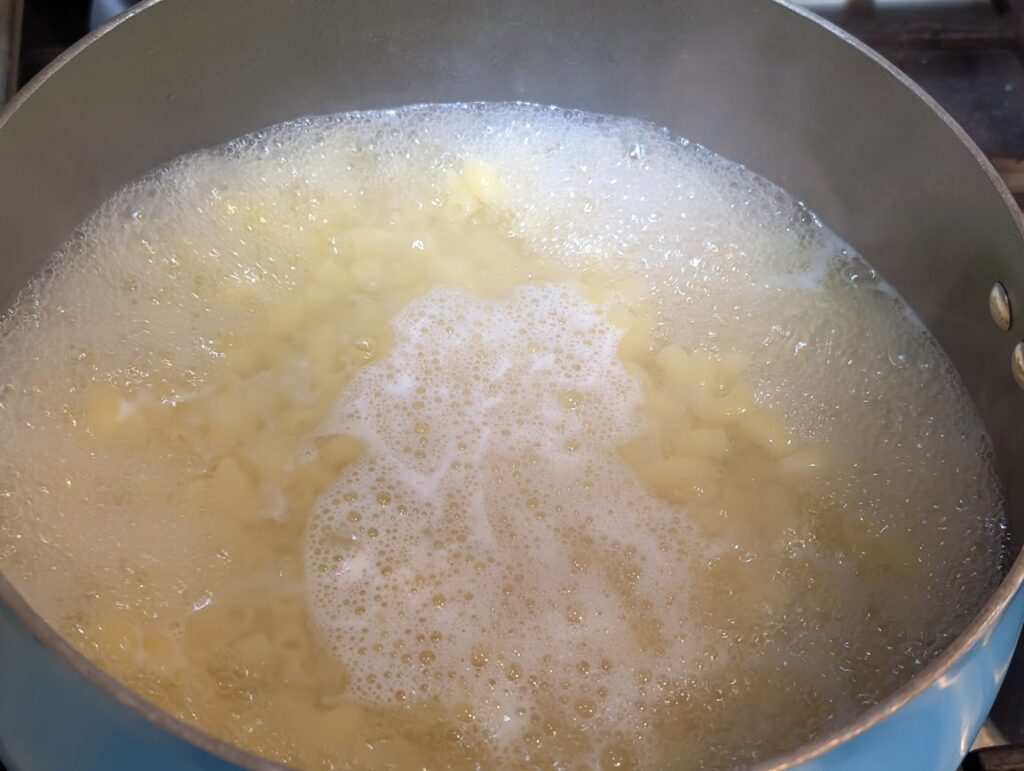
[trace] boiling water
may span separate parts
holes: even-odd
[[[906,681],[959,632],[997,582],[1002,558],[1000,501],[988,441],[951,365],[894,292],[797,202],[742,168],[641,122],[521,105],[457,105],[318,118],[281,126],[176,162],[108,200],[14,307],[0,345],[0,566],[39,611],[90,658],[174,714],[259,753],[304,768],[575,767],[718,767],[758,762],[844,724]]]

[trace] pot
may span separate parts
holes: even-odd
[[[890,65],[839,30],[785,2],[766,0],[646,0],[642,2],[513,0],[341,3],[324,0],[149,0],[76,45],[25,88],[0,116],[0,232],[4,236],[0,300],[7,303],[91,210],[125,183],[179,155],[297,116],[425,102],[525,100],[648,119],[745,165],[805,202],[895,285],[954,361],[983,416],[1006,481],[1007,514],[1017,556],[1024,505],[1024,444],[1013,441],[1024,418],[1024,395],[1011,373],[1011,356],[1021,331],[994,325],[989,309],[989,290],[1000,281],[1010,305],[1024,298],[1024,230],[1013,201],[977,148],[937,105]],[[105,675],[62,640],[0,576],[0,757],[13,771],[281,768],[178,722]],[[765,764],[765,768],[842,768],[953,769],[967,751],[1004,678],[1024,617],[1024,562],[1018,559],[976,618],[950,648],[896,694],[842,730]]]

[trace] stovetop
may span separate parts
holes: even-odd
[[[826,17],[885,56],[918,83],[954,117],[990,159],[1024,208],[1024,0],[793,0],[798,4]],[[130,0],[0,0],[0,105],[52,59],[86,33],[134,3]],[[995,712],[1000,726],[1014,741],[1024,741],[1024,725],[1016,718],[1024,714],[1024,705],[1005,689]],[[990,724],[978,739],[982,745],[999,743],[1004,737]]]

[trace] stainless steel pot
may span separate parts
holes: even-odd
[[[891,67],[837,30],[782,2],[761,0],[647,0],[643,2],[510,0],[347,3],[324,0],[150,0],[69,51],[19,95],[0,117],[0,296],[8,301],[89,212],[124,183],[174,157],[298,115],[425,102],[519,99],[650,119],[751,167],[804,201],[887,276],[919,314],[955,362],[984,417],[1006,479],[1010,523],[1019,534],[1024,513],[1024,444],[1013,441],[1024,416],[1024,397],[1011,374],[1011,352],[1024,326],[1002,330],[991,320],[987,301],[994,282],[1001,282],[1024,314],[1024,239],[1019,212],[983,157],[941,109]],[[16,771],[276,768],[172,719],[111,680],[69,648],[0,577],[0,757]],[[849,727],[767,765],[778,768],[953,768],[970,744],[1006,670],[1024,615],[1024,563],[1018,561],[973,623],[946,653],[897,694]]]

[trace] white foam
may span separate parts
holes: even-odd
[[[397,690],[415,698],[434,698],[434,693],[409,692],[409,683],[433,684],[434,672],[449,677],[436,698],[453,711],[463,702],[473,705],[478,725],[505,751],[528,724],[515,710],[536,711],[535,682],[573,671],[580,661],[611,662],[614,669],[599,681],[609,689],[598,723],[625,727],[641,694],[633,672],[656,666],[656,658],[629,630],[641,601],[657,601],[670,647],[660,654],[681,659],[699,640],[686,636],[688,593],[678,556],[659,552],[656,543],[665,522],[677,519],[672,507],[650,497],[616,455],[616,447],[643,430],[636,409],[642,399],[641,385],[615,354],[623,333],[569,288],[549,285],[519,288],[509,299],[487,301],[454,289],[438,288],[410,304],[395,321],[396,338],[390,355],[360,372],[338,400],[338,411],[322,430],[354,434],[368,440],[368,450],[322,498],[308,531],[307,556],[315,619],[336,653],[350,667],[352,695],[378,705],[394,704]],[[599,564],[584,565],[595,554],[628,552],[637,571],[632,585],[603,573]],[[574,677],[563,693],[573,701],[594,697],[595,682]],[[427,649],[435,658],[422,667],[418,655]],[[513,664],[522,673],[514,680],[507,676]]]
[[[446,172],[480,158],[501,177],[503,229],[568,272],[602,269],[639,280],[657,313],[659,339],[691,349],[746,353],[762,402],[782,412],[799,440],[831,443],[855,465],[821,483],[821,507],[804,511],[805,529],[768,558],[799,601],[749,656],[747,671],[796,673],[768,696],[757,680],[706,665],[752,644],[729,636],[731,618],[718,619],[719,638],[696,658],[665,656],[650,676],[678,678],[715,716],[687,729],[682,746],[659,755],[668,765],[700,746],[709,762],[746,763],[842,723],[910,677],[962,629],[999,578],[1001,507],[987,436],[950,363],[889,286],[866,272],[847,247],[779,188],[707,151],[641,122],[525,105],[461,105],[317,118],[277,127],[176,163],[113,197],[66,247],[50,273],[23,295],[0,340],[0,460],[0,566],[49,618],[62,618],[84,591],[113,602],[144,591],[146,612],[172,613],[198,602],[222,563],[202,527],[146,496],[142,483],[171,469],[186,479],[187,461],[96,453],[67,422],[91,382],[150,383],[173,401],[202,389],[220,359],[218,334],[251,323],[253,307],[223,301],[224,286],[252,294],[255,308],[286,295],[304,275],[303,243],[317,229],[341,235],[357,223],[388,228],[395,211],[434,211],[443,201]],[[614,637],[636,604],[613,595],[602,575],[563,572],[571,549],[560,526],[594,537],[578,548],[641,575],[638,592],[650,594],[669,568],[647,523],[656,518],[631,477],[602,453],[635,428],[636,385],[611,357],[618,333],[566,289],[535,287],[493,304],[439,288],[410,306],[396,325],[395,350],[353,382],[332,425],[370,437],[370,451],[337,491],[359,493],[357,539],[336,570],[317,538],[349,512],[327,502],[314,518],[309,557],[318,622],[356,674],[352,685],[367,700],[384,701],[402,674],[403,654],[432,650],[439,679],[409,678],[415,688],[484,705],[489,731],[515,733],[530,707],[519,686],[495,676],[517,658],[553,691],[584,693],[605,683],[628,702],[643,662],[604,672],[593,659],[632,644]],[[879,590],[815,528],[817,516],[854,511],[872,532],[891,528],[910,537],[919,571]],[[686,651],[687,596],[656,599],[672,653]],[[430,314],[479,319],[482,356],[466,358],[469,329],[454,324],[445,345],[427,343],[440,322]],[[508,644],[481,668],[464,668],[486,619]],[[430,452],[416,459],[418,435],[405,424],[418,383],[429,387],[424,402]],[[534,496],[549,509],[524,535],[501,522],[504,507],[520,516]],[[581,366],[571,376],[553,368],[554,358],[523,347],[532,334]],[[572,412],[549,403],[554,389],[567,382],[592,396]],[[687,531],[681,552],[696,560],[730,547]],[[470,555],[499,549],[511,548],[528,570],[512,571],[512,557],[475,567]],[[589,660],[594,676],[574,678],[559,671],[574,655]],[[558,441],[582,431],[585,417],[593,438],[571,454]],[[148,568],[175,565],[174,581],[145,583]],[[399,654],[387,647],[423,633],[422,647]],[[445,405],[435,399],[469,388],[469,404]],[[762,703],[810,704],[798,717]],[[531,385],[506,393],[486,390],[519,378]],[[456,591],[437,607],[425,586]],[[429,357],[443,354],[458,365],[442,372]],[[555,623],[568,610],[583,613],[583,622]],[[390,504],[377,505],[375,495],[389,482]],[[572,329],[587,328],[585,356]],[[465,483],[472,498],[445,499]],[[349,659],[364,638],[370,653]],[[651,687],[642,698],[654,705],[660,694]],[[484,472],[495,484],[471,486]]]

